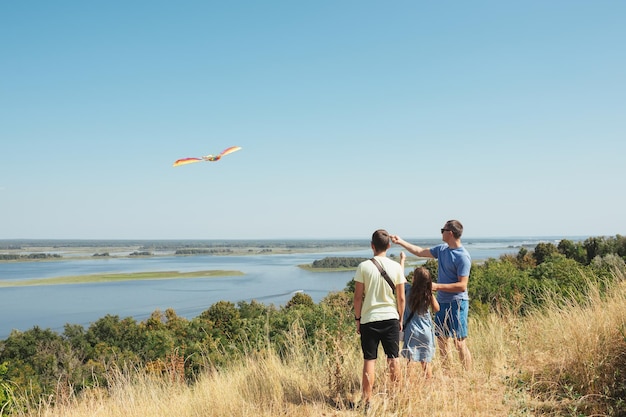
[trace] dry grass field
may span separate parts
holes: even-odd
[[[384,360],[379,355],[375,394],[369,414],[373,416],[475,416],[623,416],[626,409],[623,397],[626,387],[626,287],[623,281],[608,296],[592,295],[585,303],[559,302],[549,303],[548,307],[523,316],[503,314],[471,319],[470,327],[470,346],[474,359],[474,369],[464,372],[455,356],[445,365],[436,357],[434,364],[434,377],[428,381],[406,374],[397,386],[391,386],[385,375]],[[106,389],[92,389],[77,396],[57,394],[54,406],[45,401],[20,413],[22,417],[197,417],[248,416],[262,417],[355,416],[363,414],[357,407],[360,388],[361,357],[356,334],[346,334],[339,340],[334,340],[336,355],[329,356],[322,347],[305,347],[300,330],[296,326],[290,334],[292,350],[281,355],[271,351],[246,355],[245,359],[226,368],[204,374],[193,384],[184,383],[174,370],[166,377],[154,377],[140,369],[120,370],[109,375],[111,385]]]

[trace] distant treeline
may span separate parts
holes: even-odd
[[[175,251],[175,255],[196,255],[201,254],[199,255],[206,254],[231,254],[235,252],[231,249],[227,248],[211,249],[199,249],[179,249]],[[259,253],[270,253],[274,251],[269,248],[263,248]],[[255,249],[248,249],[248,252],[253,252]]]
[[[187,255],[208,254],[231,253],[234,251],[231,249],[199,249],[195,248],[197,249],[179,249],[175,251],[175,255]]]
[[[107,240],[37,239],[30,240],[24,239],[13,239],[11,240],[0,240],[0,250],[19,250],[25,247],[80,248],[93,247],[108,247],[112,248],[127,247],[137,247],[141,250],[168,250],[202,248],[234,248],[238,249],[251,247],[260,248],[281,248],[286,249],[315,248],[369,246],[368,240],[325,239],[327,240],[303,239],[271,240],[273,239],[231,240]]]
[[[362,262],[369,258],[357,257],[327,257],[320,260],[315,260],[310,267],[315,268],[355,268]]]
[[[61,258],[61,255],[57,254],[41,253],[33,253],[29,254],[0,254],[0,260],[31,260],[44,259],[57,258]]]

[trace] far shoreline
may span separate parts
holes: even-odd
[[[292,242],[266,241],[217,242],[209,241],[175,241],[171,242],[155,241],[87,241],[74,241],[66,240],[55,242],[48,240],[35,241],[5,240],[0,248],[0,262],[51,262],[69,260],[74,261],[100,259],[141,259],[158,257],[223,256],[279,255],[318,252],[322,253],[329,252],[358,250],[368,248],[365,243],[350,241],[296,241]]]

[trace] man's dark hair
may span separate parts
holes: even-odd
[[[457,220],[447,220],[445,228],[450,230],[453,234],[456,239],[458,239],[462,236],[463,230],[463,225]]]
[[[390,239],[389,235],[387,231],[383,229],[378,229],[373,233],[371,242],[376,252],[380,252],[384,251],[388,249],[390,243]]]

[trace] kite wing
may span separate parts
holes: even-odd
[[[235,152],[241,149],[241,147],[239,146],[232,146],[222,151],[219,155],[222,156]]]
[[[234,146],[227,148],[217,155],[209,155],[203,156],[199,158],[185,158],[175,161],[173,165],[174,167],[187,164],[204,161],[213,162],[218,161],[223,156],[237,151],[242,148],[239,146]]]
[[[179,159],[174,162],[173,167],[189,164],[202,161],[204,160],[201,158],[182,158],[184,159]]]

